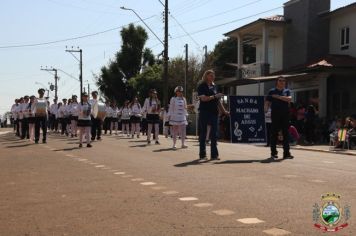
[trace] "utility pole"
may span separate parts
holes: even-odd
[[[205,56],[204,63],[205,63],[207,59],[207,46],[206,44],[203,48],[204,52],[204,58]]]
[[[88,95],[90,99],[90,86],[89,81],[87,86],[88,88]]]
[[[57,74],[57,72],[58,70],[54,68],[50,67],[52,68],[42,68],[41,66],[41,70],[46,71],[52,71],[56,74],[54,75],[55,83],[55,89],[54,87],[55,93],[55,98],[58,102],[58,95],[57,97],[58,91],[58,84],[57,82],[59,78]],[[49,92],[48,90],[48,94],[49,96]]]
[[[185,73],[184,88],[184,92],[186,98],[187,95],[187,86],[188,70],[188,44],[185,44]]]
[[[163,75],[164,83],[164,89],[163,93],[164,96],[163,101],[164,105],[167,105],[168,103],[168,59],[169,61],[168,52],[168,11],[168,0],[165,0],[165,8],[164,21],[165,25],[164,44],[164,71]]]
[[[79,62],[80,72],[79,78],[80,84],[80,97],[82,97],[83,89],[83,85],[82,68],[82,48],[81,50],[78,46],[78,49],[73,49],[73,46],[72,49],[67,49],[64,51],[71,53],[72,56]],[[80,53],[80,59],[78,59],[78,58],[74,56],[73,52]]]

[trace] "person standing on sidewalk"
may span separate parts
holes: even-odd
[[[272,119],[270,147],[271,151],[271,158],[274,159],[278,158],[278,154],[276,146],[277,144],[278,133],[281,129],[283,137],[283,148],[284,152],[283,155],[283,159],[290,159],[295,158],[290,154],[289,137],[288,129],[289,125],[289,104],[292,99],[290,90],[286,86],[286,82],[285,77],[279,76],[276,81],[276,87],[270,90],[266,99],[265,108],[265,113],[271,107],[271,119]]]
[[[229,112],[226,111],[221,102],[220,99],[223,95],[222,93],[217,93],[217,88],[214,83],[215,77],[215,72],[212,70],[208,70],[204,72],[202,79],[197,88],[198,96],[200,100],[199,111],[199,126],[200,130],[199,137],[199,147],[200,145],[199,158],[201,160],[206,160],[207,156],[206,153],[206,136],[208,124],[212,125],[211,126],[211,136],[210,134],[211,142],[211,160],[220,160],[218,151],[217,146],[217,135],[218,123],[219,109],[223,114],[229,115]]]

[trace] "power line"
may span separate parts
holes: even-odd
[[[70,38],[58,40],[51,41],[39,43],[27,44],[14,45],[4,46],[0,46],[0,50],[1,49],[18,48],[31,47],[47,45],[70,41],[84,38],[96,36],[102,34],[116,30],[121,29],[124,27],[130,25],[128,24],[112,28],[102,31],[98,32]],[[144,18],[144,20],[146,20],[154,17],[157,15],[154,15],[147,18]],[[141,21],[135,21],[137,22],[130,22],[135,24]]]
[[[199,30],[194,32],[190,33],[191,35],[207,31],[213,29],[223,26],[233,23],[243,20],[253,17],[269,12],[277,10],[284,7],[278,7],[276,8],[275,8],[265,11],[252,15],[248,16],[238,19],[231,21],[216,25]],[[176,39],[181,37],[185,37],[188,35],[181,35],[174,38],[172,39]]]

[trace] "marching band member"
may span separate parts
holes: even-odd
[[[107,134],[107,130],[110,129],[111,125],[112,114],[113,112],[112,107],[110,105],[110,101],[106,101],[106,105],[105,109],[106,113],[106,116],[104,120],[104,133]],[[111,135],[111,132],[110,133]]]
[[[77,97],[78,96],[74,95],[72,97],[72,102],[70,107],[71,121],[71,137],[77,137],[77,125],[79,113],[79,105],[77,101]]]
[[[123,134],[127,134],[127,136],[130,136],[130,130],[129,132],[130,124],[130,116],[131,110],[129,106],[129,100],[126,100],[123,107],[122,107],[121,111],[121,115],[122,131]]]
[[[68,115],[67,110],[67,99],[65,98],[63,98],[62,101],[63,102],[61,106],[58,107],[58,111],[60,119],[61,127],[61,135],[64,135],[66,133],[67,136],[67,119]]]
[[[33,94],[30,98],[30,101],[28,105],[28,115],[29,133],[30,139],[31,141],[35,141],[35,115],[32,108],[34,107],[36,97]]]
[[[48,104],[46,99],[44,97],[45,89],[41,88],[38,91],[39,97],[34,104],[32,111],[35,115],[35,142],[37,145],[40,137],[40,126],[42,129],[42,142],[46,144],[47,126],[48,105]]]
[[[19,100],[17,99],[15,99],[15,104],[12,105],[11,110],[12,116],[14,127],[14,131],[17,137],[18,135],[19,137],[18,122],[17,108]]]
[[[92,116],[91,118],[92,120],[91,137],[92,142],[96,138],[98,139],[96,140],[101,140],[102,128],[102,121],[99,119],[97,119]],[[91,92],[93,99],[89,100],[92,110],[93,108],[98,102],[97,98],[98,94],[98,92],[96,91]]]
[[[147,136],[147,143],[150,144],[151,142],[151,134],[153,126],[154,124],[155,134],[155,142],[156,144],[160,144],[158,140],[159,128],[159,118],[160,106],[161,106],[160,102],[157,97],[157,92],[155,89],[151,89],[149,95],[149,97],[145,99],[143,110],[143,111],[148,114],[146,116],[148,125]]]
[[[73,100],[70,97],[68,100],[68,103],[66,107],[66,115],[67,113],[66,122],[67,123],[66,130],[66,134],[68,137],[70,133],[71,135],[71,131],[72,129],[71,124],[72,116],[70,112],[71,111],[72,103]]]
[[[29,96],[25,95],[27,96],[24,96],[24,101],[22,105],[22,112],[23,116],[22,123],[22,132],[21,139],[25,139],[25,138],[29,139],[30,138],[29,131],[29,125],[28,121],[29,115],[28,109],[29,103]]]
[[[119,110],[117,106],[115,101],[113,101],[112,104],[112,110],[110,130],[110,135],[114,129],[115,130],[115,134],[118,135],[118,120]]]
[[[19,100],[19,104],[16,108],[16,109],[18,116],[18,123],[19,137],[22,138],[22,134],[23,118],[24,118],[22,110],[24,101],[23,97],[22,96]]]
[[[131,134],[133,139],[135,134],[136,133],[138,139],[140,136],[140,129],[142,113],[142,109],[137,96],[135,96],[131,104],[130,103],[131,115],[130,119],[131,125]]]
[[[87,147],[93,147],[90,143],[91,123],[91,106],[89,102],[88,101],[88,94],[85,92],[83,92],[81,102],[78,107],[79,113],[78,121],[79,133],[79,147],[82,147],[83,137],[84,136],[86,137],[87,145]]]
[[[53,103],[50,107],[50,127],[51,131],[53,131],[57,132],[58,130],[58,121],[57,116],[58,108],[57,99],[53,99]]]
[[[186,136],[186,127],[188,123],[187,120],[188,113],[187,110],[187,104],[186,100],[183,96],[183,87],[181,86],[177,86],[174,91],[175,91],[176,96],[171,98],[170,102],[169,113],[169,124],[172,125],[173,135],[173,149],[176,149],[176,144],[177,136],[180,135],[182,143],[181,147],[183,148],[187,148],[188,147],[184,144]]]
[[[169,118],[168,114],[169,110],[169,105],[163,108],[162,109],[160,115],[160,117],[163,122],[163,134],[164,134],[167,139],[169,134],[171,137],[172,135],[172,127],[169,123]]]

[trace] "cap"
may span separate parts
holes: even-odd
[[[45,89],[43,88],[39,88],[38,91],[38,93],[44,93],[45,91]]]
[[[75,98],[77,98],[77,95],[72,95],[72,99]],[[83,93],[84,93],[84,92],[83,91]]]
[[[157,94],[157,93],[156,89],[150,89],[150,93],[152,93]]]
[[[88,94],[86,92],[82,92],[82,97],[88,97]],[[74,95],[72,95],[76,97],[78,96]]]
[[[93,95],[94,94],[98,95],[98,92],[96,91],[92,91],[91,94]]]
[[[183,87],[181,86],[177,86],[174,90],[174,92],[179,92],[177,91],[183,92]]]
[[[26,95],[25,94],[24,99],[29,99],[29,97],[30,96]]]
[[[35,95],[31,95],[30,98],[31,99],[36,98]]]
[[[65,98],[63,98],[62,101],[67,101],[67,99]]]

